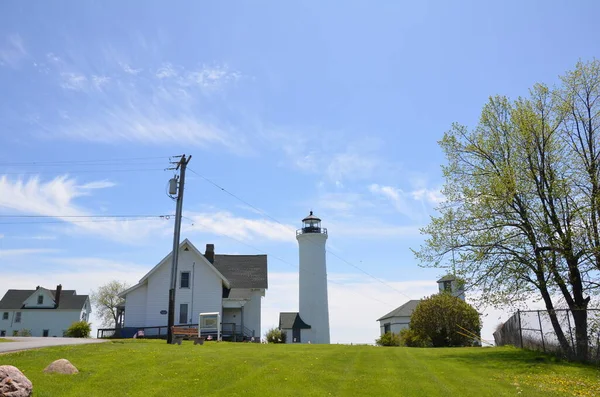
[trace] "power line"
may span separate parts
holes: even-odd
[[[158,217],[136,218],[126,218],[98,219],[76,220],[45,220],[41,221],[19,222],[0,222],[0,225],[29,225],[46,224],[71,223],[93,223],[126,222],[131,222],[149,220],[166,220],[170,219],[170,216],[162,216]]]
[[[189,167],[188,170],[214,186],[234,198],[255,210],[277,223],[288,228],[290,227],[282,223],[261,209],[260,209],[243,199],[211,180],[198,173]]]
[[[102,169],[94,170],[81,170],[59,171],[47,172],[43,171],[39,172],[33,172],[29,171],[25,172],[11,172],[7,173],[3,172],[0,172],[0,176],[5,175],[33,175],[52,174],[63,173],[67,174],[84,173],[100,173],[123,172],[134,172],[157,171],[164,171],[164,168],[143,168],[139,169],[116,169],[106,170]]]
[[[159,215],[0,215],[0,218],[144,218],[165,217],[169,217],[174,215],[166,214]]]
[[[168,220],[174,215],[168,214],[162,215],[0,215],[0,218],[11,219],[17,218],[18,219],[43,219],[54,218],[55,220],[16,221],[0,222],[0,225],[29,225],[40,224],[71,223],[87,223],[128,222],[148,220]]]
[[[55,165],[82,164],[87,164],[100,163],[97,165],[114,162],[124,163],[128,163],[134,162],[140,160],[154,160],[161,159],[163,160],[169,158],[169,156],[157,156],[153,157],[124,158],[102,159],[98,159],[92,160],[88,159],[82,160],[71,160],[49,161],[42,161],[20,162],[0,162],[0,166],[27,166],[34,165],[32,166],[43,165]]]
[[[79,167],[94,167],[117,166],[137,166],[154,165],[158,165],[158,163],[154,161],[150,162],[151,161],[135,162],[131,163],[125,162],[114,162],[110,162],[94,163],[64,163],[50,164],[36,163],[26,164],[4,165],[0,165],[0,167],[8,168],[13,167],[24,167],[28,168],[43,167],[64,167],[72,165]]]
[[[295,229],[293,229],[289,226],[281,222],[264,211],[260,209],[226,189],[215,182],[207,178],[188,167],[188,170],[232,197],[249,206],[257,211],[261,214],[265,216],[284,227],[295,232]],[[326,249],[329,254],[339,259],[345,263],[355,268],[380,283],[397,292],[407,298],[412,300],[412,298],[403,292],[394,287],[389,284],[350,262],[331,251]]]

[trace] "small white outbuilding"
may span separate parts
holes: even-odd
[[[420,302],[420,300],[409,300],[409,301],[381,317],[377,320],[380,324],[380,335],[383,335],[388,332],[397,333],[404,329],[409,328],[412,313]],[[448,292],[457,297],[465,301],[465,295],[463,286],[459,279],[452,275],[446,275],[437,281],[439,292]]]

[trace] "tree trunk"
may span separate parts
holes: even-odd
[[[536,273],[538,284],[538,288],[543,300],[553,328],[558,340],[562,351],[567,353],[570,352],[570,345],[564,333],[556,314],[553,302],[547,286],[544,272],[539,269],[544,269],[544,260],[538,253],[536,256],[536,263],[538,266],[538,270]]]
[[[541,293],[548,313],[550,318],[551,323],[560,345],[562,351],[569,353],[571,349],[570,345],[563,331],[559,320],[554,309],[553,303],[549,294],[547,290],[542,290]]]
[[[588,358],[589,345],[587,317],[587,309],[577,309],[572,311],[574,322],[575,330],[576,346],[574,347],[577,360],[582,361],[586,361]]]

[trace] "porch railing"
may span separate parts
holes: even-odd
[[[140,331],[143,331],[144,338],[150,338],[167,339],[168,326],[150,326],[148,327],[134,327],[112,328],[99,328],[97,331],[97,338],[131,338]],[[244,326],[243,327],[235,323],[221,323],[221,336],[223,340],[238,341],[248,340],[255,336],[254,331]],[[202,333],[206,335],[210,335],[214,338],[218,337],[216,332],[203,331]],[[180,325],[193,328],[197,328],[199,324],[178,324]]]

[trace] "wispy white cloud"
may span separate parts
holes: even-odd
[[[371,137],[352,138],[343,133],[332,131],[325,132],[321,131],[307,130],[298,131],[291,129],[289,130],[266,130],[262,131],[262,137],[276,147],[278,152],[283,154],[283,165],[290,166],[301,171],[318,174],[328,183],[340,188],[344,187],[346,181],[369,180],[374,176],[389,172],[394,167],[380,155],[382,144],[379,139]]]
[[[421,219],[421,215],[426,215],[427,209],[423,204],[434,206],[444,201],[444,197],[440,190],[425,188],[420,188],[408,191],[398,188],[390,186],[376,184],[372,184],[368,186],[370,193],[384,198],[390,202],[396,209],[400,213],[412,219]],[[421,209],[414,205],[421,202]]]
[[[6,257],[11,256],[9,257],[22,256],[29,256],[37,254],[41,254],[56,253],[62,251],[58,249],[52,249],[30,248],[26,248],[24,249],[0,249],[0,258]]]
[[[342,222],[334,220],[327,223],[327,227],[332,235],[343,237],[351,237],[367,239],[400,238],[415,238],[420,236],[420,226],[415,224],[406,225],[387,223],[374,217],[354,217],[354,220]]]
[[[123,243],[135,243],[143,241],[152,235],[161,234],[167,230],[167,225],[162,219],[118,220],[106,218],[96,218],[84,221],[75,217],[88,217],[95,214],[91,211],[76,203],[76,199],[89,194],[90,190],[108,186],[109,182],[105,181],[97,181],[82,185],[77,184],[76,180],[67,176],[60,176],[48,181],[42,181],[37,177],[33,177],[25,181],[21,179],[12,180],[3,175],[0,179],[0,209],[8,210],[12,212],[50,217],[64,222],[69,227],[60,229],[61,233],[80,235],[84,232],[96,235]]]
[[[401,189],[396,188],[389,186],[385,186],[377,184],[371,184],[369,187],[369,191],[374,194],[385,198],[393,204],[397,211],[410,218],[414,218],[415,216],[414,210],[409,202],[409,195]]]
[[[17,34],[13,34],[5,38],[4,42],[0,42],[0,65],[6,65],[13,68],[17,68],[21,61],[26,58],[28,54],[25,48],[22,38]]]
[[[130,66],[129,64],[125,63],[121,63],[119,64],[124,72],[131,75],[136,75],[143,71],[143,69],[136,69]]]
[[[213,233],[230,237],[241,240],[267,239],[268,240],[288,242],[295,242],[295,228],[290,225],[284,225],[263,218],[253,219],[236,216],[230,212],[226,211],[218,211],[214,212],[196,213],[191,212],[185,214],[189,221],[193,222],[194,226],[189,225],[183,225],[181,229],[189,233],[199,232],[204,233]]]
[[[175,67],[170,63],[165,63],[156,71],[155,76],[159,79],[166,79],[170,78],[177,77],[179,74]]]
[[[205,109],[205,94],[224,87],[227,83],[234,80],[239,74],[224,67],[202,68],[195,70],[187,70],[180,66],[166,63],[152,73],[143,73],[141,69],[134,69],[123,63],[118,64],[121,71],[116,74],[88,74],[77,71],[76,67],[65,63],[56,54],[46,56],[57,60],[54,64],[61,78],[61,86],[68,92],[87,95],[87,100],[94,105],[94,112],[80,112],[76,115],[71,114],[68,118],[62,118],[59,125],[49,131],[46,135],[59,135],[64,138],[105,143],[136,142],[154,145],[176,143],[195,146],[217,145],[237,154],[247,153],[252,150],[247,143],[247,135],[239,132],[217,119]]]
[[[101,75],[93,75],[92,78],[92,83],[95,88],[99,90],[102,90],[110,81],[110,77]]]
[[[183,82],[184,84],[195,85],[205,89],[215,89],[225,84],[239,80],[241,77],[241,73],[230,69],[227,65],[222,65],[206,66],[206,65],[196,70],[188,71]]]
[[[328,158],[329,162],[326,169],[326,176],[337,185],[342,183],[341,181],[349,179],[360,179],[369,178],[374,175],[377,168],[381,163],[381,158],[352,147],[341,153],[337,153]]]
[[[313,205],[321,211],[330,211],[334,213],[336,217],[353,216],[363,211],[374,208],[375,204],[371,200],[367,200],[362,193],[350,192],[345,191],[343,192],[329,192],[321,194]]]
[[[61,73],[61,87],[65,89],[76,91],[83,91],[87,88],[88,84],[88,79],[85,75],[77,73],[69,72]]]
[[[98,180],[100,181],[95,181],[84,184],[83,185],[79,185],[79,189],[84,190],[97,189],[101,189],[110,188],[115,186],[117,185],[113,182],[108,180]]]
[[[22,235],[12,236],[10,237],[16,239],[21,240],[56,240],[57,236],[55,235],[39,234],[37,235]]]
[[[73,139],[80,139],[95,142],[109,143],[124,142],[136,142],[148,144],[172,144],[176,142],[195,146],[206,146],[212,144],[216,144],[234,151],[242,152],[246,150],[239,140],[217,126],[192,115],[172,115],[158,109],[159,106],[151,105],[147,107],[131,104],[122,109],[105,109],[102,117],[86,120],[74,120],[61,130],[63,136]],[[153,112],[156,108],[157,112]]]
[[[415,200],[424,201],[432,205],[436,205],[442,203],[445,199],[445,198],[440,189],[432,189],[422,188],[420,189],[414,190],[410,192],[411,195]]]
[[[62,61],[62,59],[58,56],[55,54],[51,52],[50,52],[46,54],[46,58],[49,62],[56,63],[61,63]]]
[[[138,274],[147,272],[151,269],[152,265],[146,264],[144,265],[127,261],[123,261],[118,258],[111,259],[92,257],[57,257],[55,258],[47,259],[47,262],[59,265],[64,269],[68,268],[78,272],[97,271],[107,271],[134,272]]]

